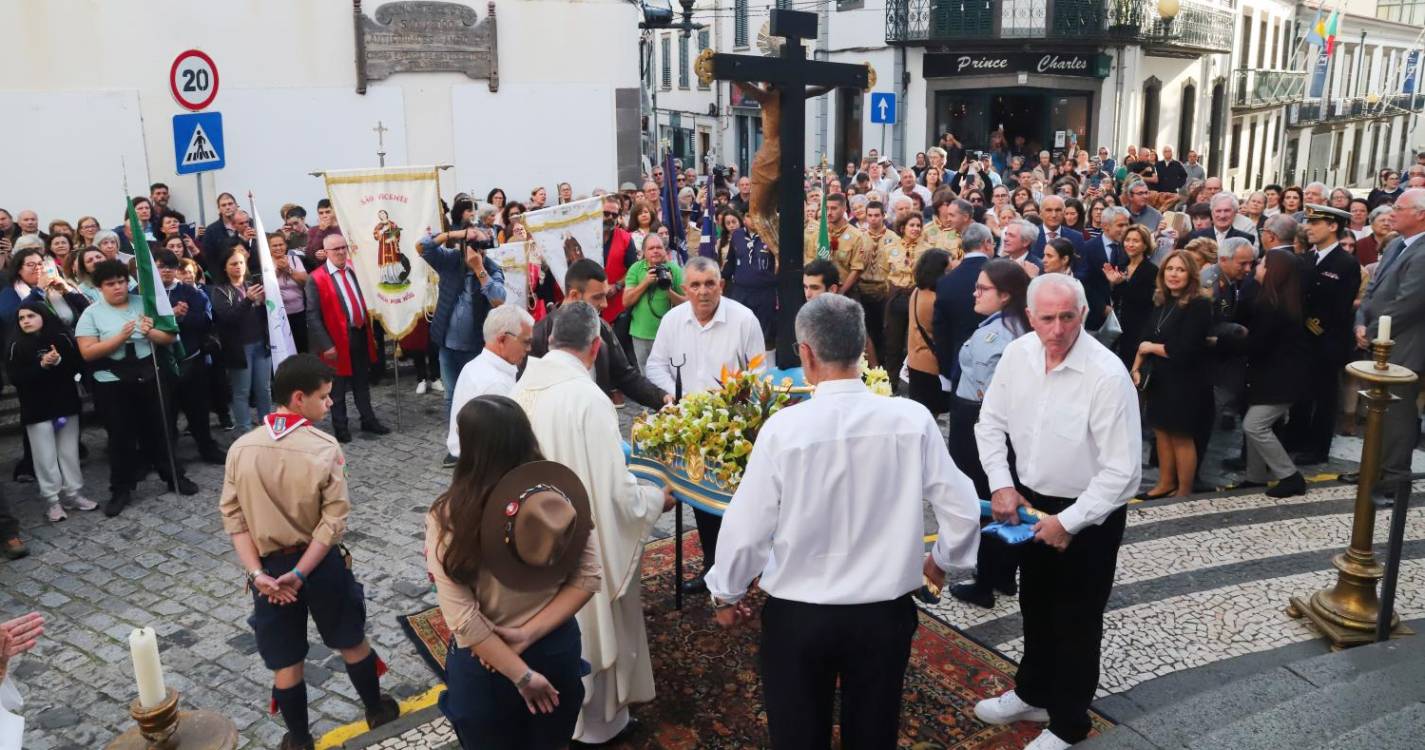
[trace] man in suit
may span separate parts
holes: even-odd
[[[363,431],[377,435],[389,434],[390,430],[378,421],[371,406],[369,387],[369,369],[377,354],[370,316],[356,275],[349,261],[349,249],[343,234],[331,234],[322,239],[327,261],[310,273],[305,290],[310,349],[335,370],[336,375],[331,392],[333,432],[340,442],[348,444],[352,439],[347,420],[346,393],[351,391],[361,418]]]
[[[958,267],[937,281],[932,327],[935,344],[935,352],[941,375],[957,384],[959,375],[959,352],[963,343],[974,331],[983,317],[974,311],[974,292],[980,271],[994,251],[994,238],[988,227],[979,223],[970,223],[962,232],[960,238],[964,256]]]
[[[1355,332],[1356,345],[1363,348],[1378,336],[1380,316],[1391,316],[1393,345],[1389,361],[1408,368],[1420,376],[1425,376],[1425,189],[1415,188],[1404,191],[1395,201],[1394,228],[1401,236],[1388,244],[1357,312]],[[1422,382],[1418,380],[1394,389],[1399,400],[1390,405],[1384,417],[1384,446],[1382,450],[1382,474],[1377,493],[1378,502],[1393,496],[1396,483],[1410,480],[1411,472],[1411,455],[1419,437],[1420,425],[1417,399]]]
[[[1043,224],[1042,231],[1035,241],[1030,253],[1032,258],[1042,263],[1044,248],[1047,241],[1061,237],[1073,243],[1077,255],[1085,240],[1084,236],[1078,231],[1063,224],[1064,218],[1065,200],[1059,195],[1047,195],[1040,201],[1040,216]]]
[[[1212,226],[1205,229],[1197,230],[1189,234],[1189,240],[1204,237],[1215,240],[1219,246],[1228,238],[1233,237],[1243,238],[1251,242],[1255,242],[1255,238],[1249,233],[1236,229],[1233,225],[1238,213],[1239,206],[1236,197],[1230,193],[1222,192],[1213,196],[1210,203]]]
[[[1171,146],[1164,145],[1161,150],[1162,158],[1156,162],[1155,168],[1158,178],[1156,187],[1159,192],[1178,192],[1186,185],[1188,177],[1183,164],[1173,158],[1173,151]],[[1156,226],[1149,229],[1156,230]]]
[[[1341,248],[1338,240],[1348,231],[1349,213],[1325,205],[1309,204],[1307,208],[1307,237],[1313,249],[1302,258],[1307,268],[1304,314],[1311,348],[1311,366],[1306,374],[1309,398],[1293,408],[1290,422],[1297,425],[1293,442],[1300,452],[1293,458],[1298,465],[1318,464],[1327,461],[1334,431],[1340,390],[1339,385],[1343,367],[1351,358],[1355,347],[1354,324],[1354,301],[1360,286],[1361,267],[1354,257]]]
[[[202,253],[201,261],[211,278],[218,279],[226,278],[223,267],[227,251],[231,246],[230,239],[238,234],[238,230],[233,226],[233,221],[238,211],[238,203],[231,193],[224,192],[217,197],[218,218],[204,228],[199,242]]]
[[[1128,257],[1122,246],[1122,240],[1132,222],[1131,215],[1126,207],[1114,206],[1105,209],[1101,216],[1102,235],[1098,238],[1084,242],[1079,246],[1074,273],[1084,287],[1088,309],[1085,321],[1085,329],[1096,332],[1106,321],[1107,311],[1111,304],[1111,287],[1102,269],[1108,263],[1121,270],[1127,269]]]

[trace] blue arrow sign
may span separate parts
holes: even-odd
[[[217,112],[188,113],[173,116],[173,127],[176,173],[182,175],[222,169],[226,166],[221,114]]]
[[[894,93],[888,92],[872,92],[870,96],[871,124],[896,124],[896,97]]]

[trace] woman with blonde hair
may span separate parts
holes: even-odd
[[[1201,292],[1198,265],[1192,253],[1184,250],[1170,253],[1159,270],[1153,300],[1155,306],[1147,323],[1131,369],[1132,379],[1144,394],[1148,422],[1154,431],[1159,461],[1159,478],[1155,485],[1139,497],[1143,499],[1157,499],[1169,496],[1185,497],[1191,493],[1199,458],[1194,439],[1202,414],[1211,412],[1213,405],[1206,342],[1212,321],[1211,303]]]
[[[1181,250],[1185,251],[1193,256],[1198,268],[1204,268],[1217,262],[1219,250],[1217,242],[1213,239],[1208,237],[1198,237],[1187,242]]]
[[[1154,240],[1152,254],[1152,259],[1155,264],[1160,263],[1170,253],[1186,244],[1188,235],[1192,232],[1192,225],[1191,220],[1187,213],[1180,211],[1168,211],[1163,214],[1162,219],[1153,236]]]

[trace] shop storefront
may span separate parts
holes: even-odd
[[[1011,144],[1017,136],[1025,138],[1025,152],[1049,151],[1062,152],[1075,142],[1085,146],[1095,139],[1094,115],[1104,80],[1111,70],[1108,55],[1091,53],[1005,52],[926,53],[922,69],[927,87],[927,142],[937,142],[940,134],[951,131],[968,150],[983,150],[989,146],[991,132],[1002,129]]]

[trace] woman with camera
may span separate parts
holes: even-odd
[[[632,265],[625,277],[625,288],[622,296],[625,309],[631,311],[629,331],[633,341],[635,355],[640,371],[644,371],[662,318],[670,309],[686,300],[682,292],[683,273],[681,268],[670,262],[663,238],[657,234],[649,234],[643,241],[642,258]]]
[[[223,365],[228,372],[231,389],[231,413],[237,433],[244,434],[253,427],[252,407],[256,405],[259,421],[271,410],[271,386],[272,366],[268,341],[264,289],[260,279],[249,281],[247,274],[248,255],[239,239],[235,238],[232,249],[224,265],[225,279],[208,286],[220,340]]]

